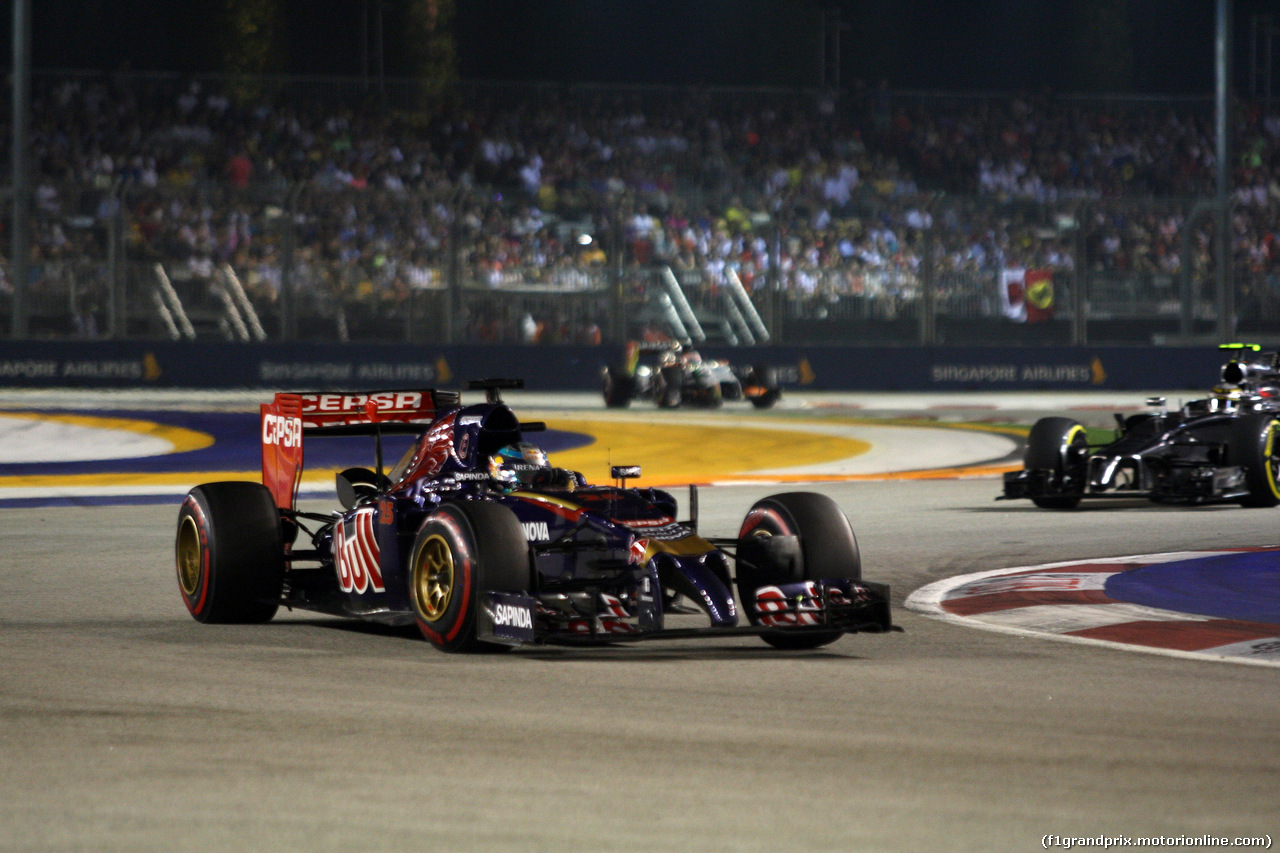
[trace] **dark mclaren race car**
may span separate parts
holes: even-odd
[[[775,369],[765,366],[737,367],[724,360],[702,358],[699,353],[676,342],[634,343],[628,345],[624,364],[604,367],[602,379],[603,398],[607,406],[613,408],[627,407],[633,399],[649,400],[664,408],[673,408],[685,405],[714,408],[722,405],[723,401],[747,399],[757,408],[771,408],[782,394]]]
[[[1272,507],[1280,503],[1280,353],[1261,353],[1256,345],[1233,344],[1222,347],[1234,354],[1221,370],[1221,383],[1208,397],[1189,402],[1176,411],[1166,410],[1164,397],[1149,398],[1153,412],[1117,417],[1115,440],[1101,445],[1090,445],[1083,426],[1068,418],[1050,417],[1037,420],[1028,436],[1023,471],[1006,473],[1002,498],[1030,498],[1038,507],[1062,509],[1075,508],[1082,499],[1101,497],[1144,497],[1156,502],[1196,504],[1233,501],[1249,507]]]
[[[260,409],[264,482],[217,482],[194,487],[179,510],[175,560],[181,596],[192,615],[201,622],[266,622],[282,606],[397,625],[415,624],[431,643],[447,652],[528,644],[599,644],[655,638],[752,634],[781,649],[807,649],[829,644],[847,632],[892,630],[887,586],[862,581],[857,541],[846,517],[830,499],[814,493],[791,492],[760,499],[747,513],[736,538],[703,537],[697,533],[696,490],[690,487],[692,518],[678,522],[676,498],[664,490],[625,487],[639,467],[613,467],[615,486],[589,486],[580,473],[553,467],[527,436],[545,425],[521,421],[499,398],[499,388],[521,387],[518,381],[490,380],[471,384],[486,391],[486,402],[463,406],[457,392],[418,390],[353,393],[278,394]],[[375,467],[346,469],[336,477],[340,508],[328,514],[305,513],[295,507],[305,445],[322,436],[372,436]],[[382,472],[382,435],[417,435],[399,462]]]

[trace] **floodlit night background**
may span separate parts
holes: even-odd
[[[195,301],[220,300],[217,279],[234,274],[261,316],[261,339],[614,344],[653,333],[700,341],[700,320],[676,322],[662,299],[673,278],[717,339],[733,347],[757,341],[747,317],[757,311],[769,343],[1153,344],[1280,333],[1280,118],[1274,101],[1280,0],[468,0],[24,0],[3,25],[30,8],[31,127],[27,165],[37,215],[32,253],[14,248],[13,299],[0,282],[0,319],[14,336],[196,336],[154,309],[155,264]],[[243,337],[222,313],[221,301],[203,307],[214,336],[225,319]],[[723,297],[740,289],[750,308],[741,319]]]
[[[838,73],[842,85],[885,80],[894,88],[999,90],[1047,86],[1061,91],[1167,93],[1209,92],[1213,85],[1213,3],[1206,0],[957,0],[556,0],[552,2],[465,0],[414,3],[378,0],[266,0],[235,5],[268,10],[279,38],[265,70],[296,74],[413,73],[415,31],[404,20],[414,6],[433,6],[451,25],[458,75],[465,79],[676,84],[814,86]],[[214,72],[226,69],[226,0],[40,0],[33,9],[33,64],[35,68],[85,68]],[[1235,27],[1243,35],[1256,15],[1277,12],[1275,0],[1243,0],[1234,4]],[[1234,61],[1239,81],[1246,82],[1250,60],[1243,36]]]

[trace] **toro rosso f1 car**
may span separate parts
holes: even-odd
[[[367,393],[278,394],[260,409],[264,482],[213,482],[193,488],[178,511],[176,565],[181,596],[192,616],[201,622],[266,622],[282,607],[416,627],[435,647],[449,652],[531,644],[597,644],[675,637],[751,634],[780,649],[810,649],[830,643],[846,633],[891,631],[888,586],[862,581],[858,545],[846,515],[829,499],[816,493],[790,492],[760,499],[749,509],[735,538],[704,537],[698,533],[696,488],[690,487],[691,518],[678,522],[676,498],[664,490],[626,487],[640,467],[614,466],[615,485],[589,485],[579,472],[554,467],[529,437],[546,426],[520,420],[499,398],[499,388],[521,387],[519,380],[489,380],[471,385],[486,392],[486,402],[463,406],[459,393],[431,389]],[[351,467],[336,475],[339,509],[324,515],[296,507],[305,446],[328,435],[372,437],[375,467]],[[417,436],[398,462],[383,472],[382,437],[399,433]]]
[[[1003,498],[1030,498],[1039,508],[1074,509],[1083,499],[1102,497],[1143,497],[1155,502],[1195,504],[1232,501],[1252,508],[1280,505],[1280,353],[1260,353],[1257,345],[1235,344],[1223,346],[1234,355],[1221,369],[1221,382],[1208,397],[1191,401],[1175,411],[1167,410],[1164,396],[1147,399],[1153,411],[1126,417],[1116,413],[1115,439],[1104,444],[1090,444],[1084,426],[1066,417],[1047,417],[1036,422],[1029,433],[1022,471],[1005,473]]]
[[[776,370],[767,366],[739,367],[719,359],[705,359],[695,350],[687,348],[677,342],[643,343],[633,342],[627,346],[625,364],[605,367],[602,376],[602,390],[605,403],[610,408],[626,408],[633,399],[648,400],[663,408],[675,408],[684,405],[711,408],[718,407],[726,400],[748,400],[757,408],[771,408],[782,395]]]

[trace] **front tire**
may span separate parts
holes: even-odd
[[[720,408],[723,404],[724,396],[722,387],[715,375],[708,371],[700,371],[693,374],[692,379],[693,392],[690,396],[690,402],[699,407],[711,409]]]
[[[773,495],[756,502],[745,517],[739,533],[739,560],[736,573],[736,581],[742,608],[752,625],[762,624],[755,606],[755,591],[763,586],[821,579],[861,580],[860,552],[850,521],[832,499],[818,493],[795,492]],[[779,631],[762,634],[763,641],[779,649],[811,649],[832,643],[842,635],[841,631],[802,633]],[[770,549],[768,540],[776,537],[797,537],[798,550]]]
[[[1280,429],[1280,421],[1267,414],[1253,414],[1240,417],[1232,426],[1229,442],[1229,462],[1240,466],[1244,469],[1245,479],[1249,494],[1239,499],[1242,506],[1260,508],[1277,506],[1280,502],[1280,439],[1276,436]]]
[[[660,408],[677,408],[683,403],[684,378],[682,369],[678,366],[663,366],[655,377],[654,400]]]
[[[1056,485],[1061,484],[1069,471],[1087,455],[1088,443],[1085,428],[1075,420],[1059,417],[1040,418],[1033,426],[1028,436],[1023,466],[1029,470],[1046,470],[1051,472],[1052,482]],[[1033,503],[1038,507],[1050,509],[1071,509],[1078,506],[1083,496],[1083,492],[1069,494],[1032,496]]]
[[[514,512],[499,504],[480,502],[459,502],[445,505],[427,517],[419,530],[411,552],[408,576],[415,620],[422,634],[438,649],[449,652],[465,652],[504,647],[480,641],[477,635],[477,613],[484,590],[519,592],[529,590],[532,573],[528,542]]]
[[[266,623],[276,614],[282,592],[285,566],[284,539],[280,513],[269,490],[261,484],[249,482],[219,482],[199,486],[190,491],[179,512],[175,549],[178,582],[184,604],[196,620],[208,623]]]

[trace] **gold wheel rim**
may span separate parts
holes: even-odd
[[[418,551],[414,571],[414,598],[419,614],[428,622],[438,621],[444,614],[450,603],[455,586],[455,574],[452,550],[446,540],[437,533],[427,538]]]
[[[197,590],[200,576],[202,552],[199,531],[194,519],[185,517],[180,527],[177,541],[176,552],[177,569],[181,587],[186,596],[194,596]]]

